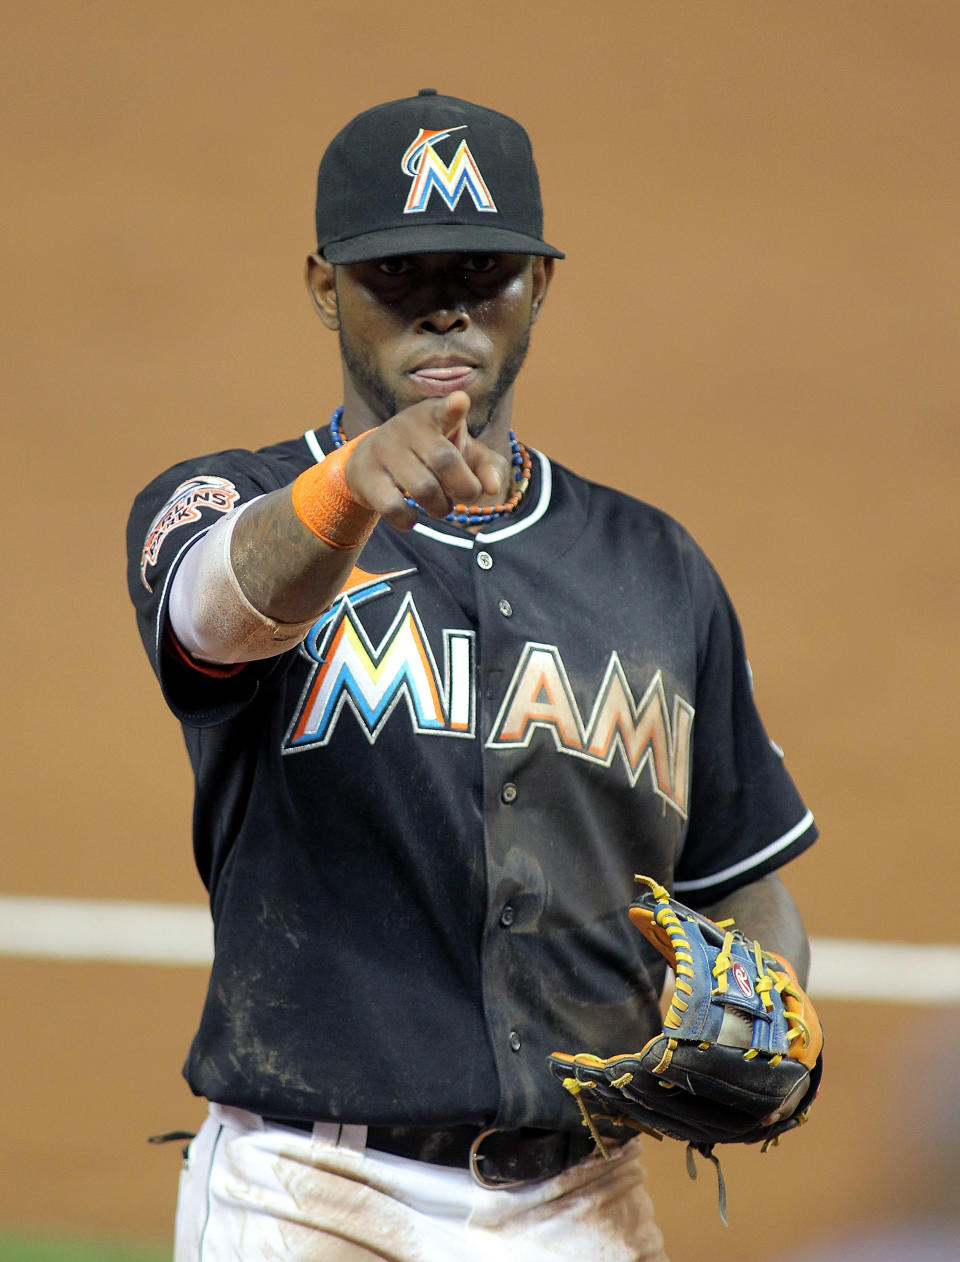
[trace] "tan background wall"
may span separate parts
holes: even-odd
[[[339,398],[335,347],[312,316],[302,286],[316,160],[331,134],[359,108],[430,85],[518,115],[530,129],[542,172],[549,238],[567,250],[518,395],[519,435],[567,464],[664,506],[691,527],[724,574],[745,624],[761,708],[819,822],[824,841],[788,873],[814,935],[955,941],[957,497],[960,439],[957,418],[960,5],[932,0],[572,4],[405,6],[377,1],[210,4],[51,0],[6,13],[0,55],[5,109],[4,360],[5,813],[2,892],[195,901],[203,894],[190,866],[187,759],[143,658],[123,587],[123,525],[132,494],[159,469],[196,451],[276,441],[322,421]],[[177,1071],[203,994],[200,971],[0,961],[5,1031],[0,1221],[168,1238],[177,1164],[175,1151],[146,1149],[146,1133],[199,1120]],[[915,1141],[947,1063],[918,1072],[909,1010],[826,1002],[830,1069],[815,1123],[763,1158],[754,1150],[729,1156],[733,1229],[718,1228],[709,1181],[688,1186],[679,1146],[651,1155],[655,1195],[675,1256],[771,1262],[781,1255],[784,1198],[793,1240],[814,1240],[883,1206],[899,1213],[934,1204],[958,1168],[947,1111]],[[957,1030],[949,1011],[926,1011],[931,1030]]]

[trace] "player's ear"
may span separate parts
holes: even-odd
[[[310,254],[306,261],[305,277],[312,304],[326,327],[332,330],[339,329],[339,317],[334,266],[318,254]]]
[[[532,256],[532,277],[533,281],[531,303],[531,323],[538,319],[553,275],[555,261],[552,257],[542,256]]]

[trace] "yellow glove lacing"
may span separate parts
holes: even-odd
[[[609,1161],[610,1155],[597,1128],[593,1117],[582,1098],[581,1093],[584,1089],[592,1089],[598,1085],[596,1081],[588,1081],[582,1082],[572,1077],[563,1078],[562,1086],[574,1097],[582,1116],[583,1124],[588,1129],[593,1140],[604,1159]]]
[[[682,1017],[690,1005],[683,997],[694,993],[687,978],[695,978],[691,948],[683,928],[683,923],[671,906],[669,891],[651,879],[637,875],[636,880],[649,886],[658,904],[654,919],[667,933],[674,956],[675,989],[664,1019],[664,1029],[679,1029],[682,1025]],[[779,971],[772,973],[767,969],[766,957],[760,943],[754,939],[753,952],[756,965],[755,989],[767,1011],[774,1005],[769,992],[774,988],[778,994],[791,996],[802,1004],[802,996],[792,984],[789,975]],[[716,922],[718,927],[726,931],[721,947],[711,972],[717,983],[712,992],[714,996],[724,995],[728,988],[727,974],[732,966],[733,919]],[[788,1026],[786,1037],[789,1042],[801,1037],[803,1049],[810,1045],[810,1032],[808,1024],[800,1014],[783,1005],[784,1016]],[[669,1042],[664,1057],[652,1073],[662,1073],[670,1063],[673,1049]],[[744,1059],[751,1060],[759,1055],[759,1049],[752,1048],[744,1053]],[[771,1065],[777,1065],[783,1058],[780,1052],[771,1057]]]

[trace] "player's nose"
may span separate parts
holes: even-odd
[[[469,295],[466,291],[458,256],[428,256],[422,260],[423,275],[421,283],[413,297],[416,327],[418,331],[442,335],[466,330],[472,321],[469,312]]]
[[[438,303],[429,310],[425,310],[415,321],[415,326],[418,332],[431,333],[442,336],[454,332],[463,332],[470,326],[470,317],[463,307]]]

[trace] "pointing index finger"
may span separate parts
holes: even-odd
[[[462,455],[468,436],[466,418],[470,410],[471,402],[469,395],[464,391],[458,390],[438,402],[434,410],[434,418],[444,436],[458,448]]]
[[[497,497],[507,476],[508,466],[504,458],[481,441],[472,437],[465,422],[471,407],[471,400],[467,392],[457,390],[439,402],[440,406],[438,419],[442,434],[457,448],[471,470],[478,479],[485,495]]]

